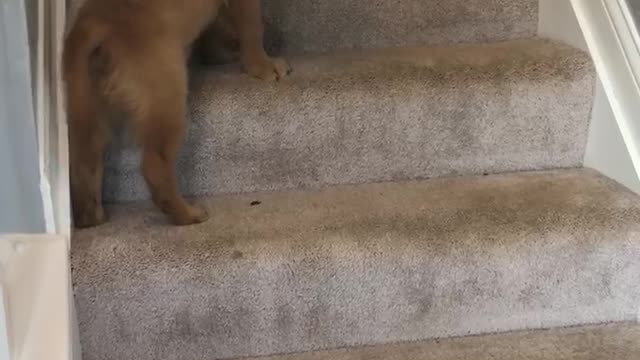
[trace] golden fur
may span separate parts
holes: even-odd
[[[244,68],[250,75],[266,80],[277,80],[288,75],[289,65],[282,59],[270,58],[264,50],[260,0],[153,0],[86,0],[65,42],[64,59],[64,76],[67,89],[67,108],[69,119],[72,205],[75,225],[81,227],[94,226],[106,221],[101,199],[104,152],[111,135],[110,113],[115,110],[127,113],[134,133],[143,151],[142,171],[155,204],[177,225],[187,225],[205,221],[208,214],[204,208],[188,203],[178,190],[175,163],[185,130],[187,86],[187,59],[194,42],[201,47],[200,55],[218,55],[234,42],[238,43],[240,60]]]

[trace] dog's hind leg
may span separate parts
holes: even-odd
[[[179,191],[176,164],[180,147],[182,143],[186,126],[187,70],[184,55],[179,47],[171,48],[160,43],[155,46],[143,50],[143,56],[134,57],[136,63],[129,65],[123,77],[127,82],[123,89],[125,101],[131,111],[134,130],[143,151],[142,171],[155,204],[177,225],[188,225],[202,222],[207,219],[207,212],[203,208],[188,203]]]
[[[84,118],[70,117],[69,127],[70,182],[72,206],[74,217],[74,225],[79,228],[95,226],[103,223],[106,219],[102,204],[102,187],[104,167],[104,152],[110,137],[110,128],[107,121],[97,109]]]

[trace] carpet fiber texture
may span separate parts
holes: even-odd
[[[468,42],[487,42],[534,37],[537,33],[538,19],[538,0],[405,0],[399,1],[377,0],[295,0],[263,0],[264,19],[266,23],[266,42],[269,50],[276,54],[287,53],[321,52],[351,48],[365,48],[415,46]],[[86,0],[67,0],[70,19]]]
[[[317,191],[244,194],[239,196],[221,196],[207,200],[213,218],[205,224],[182,228],[168,226],[160,213],[144,204],[110,207],[111,222],[101,227],[75,232],[72,247],[73,279],[85,359],[217,359],[287,353],[524,329],[541,328],[637,319],[640,296],[640,197],[591,170],[579,169],[476,177],[435,179],[430,181],[333,187]]]
[[[538,23],[538,0],[405,0],[401,1],[371,0],[364,2],[360,0],[265,0],[264,7],[267,33],[266,37],[269,48],[278,53],[322,52],[348,48],[373,48],[480,42],[487,42],[532,37],[536,35]]]
[[[523,40],[482,45],[357,51],[321,56],[306,56],[293,58],[294,74],[281,83],[267,83],[252,79],[229,66],[196,72],[192,82],[189,136],[178,165],[182,190],[190,196],[276,190],[383,181],[419,179],[451,175],[465,175],[581,166],[587,137],[595,79],[589,55],[572,48],[543,40]],[[149,198],[139,168],[139,153],[121,138],[111,149],[106,172],[105,200],[113,202]]]
[[[640,359],[640,325],[630,324],[612,324],[604,326],[561,329],[461,338],[431,342],[382,346],[327,352],[319,352],[296,355],[261,358],[265,360],[635,360]]]

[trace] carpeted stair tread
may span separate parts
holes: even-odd
[[[490,335],[406,344],[390,345],[309,353],[261,358],[263,360],[473,360],[620,360],[640,360],[640,325],[633,323],[623,323],[594,326]]]
[[[292,58],[294,73],[285,82],[269,83],[249,78],[234,67],[200,69],[193,77],[190,104],[190,132],[179,163],[182,188],[186,194],[197,196],[217,194],[319,187],[327,185],[360,183],[580,166],[583,160],[595,80],[594,70],[588,55],[570,47],[540,39],[485,44],[431,48],[405,48],[345,52]],[[112,202],[149,198],[139,168],[139,154],[125,141],[117,141],[107,163],[105,199]]]
[[[538,23],[538,0],[405,0],[401,1],[371,0],[364,2],[360,0],[295,0],[270,0],[264,2],[267,37],[270,48],[278,52],[321,52],[347,48],[374,48],[396,46],[414,46],[466,42],[487,42],[536,36]]]
[[[466,335],[637,319],[640,289],[640,198],[621,186],[589,169],[577,169],[487,176],[436,179],[428,181],[331,187],[315,191],[275,192],[219,196],[207,200],[212,218],[205,224],[189,227],[166,226],[164,217],[147,204],[118,205],[109,209],[111,222],[101,227],[75,232],[72,244],[73,279],[85,359],[216,359],[289,353]]]

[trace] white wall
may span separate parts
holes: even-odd
[[[593,118],[590,129],[587,151],[585,157],[585,166],[594,168],[625,185],[636,192],[640,193],[640,182],[636,173],[630,156],[614,117],[614,115],[601,83],[598,82],[596,92],[597,96],[593,111]]]
[[[587,51],[587,46],[569,0],[540,0],[539,5],[539,21],[538,32],[540,36],[560,41]]]
[[[37,147],[37,137],[33,111],[31,83],[31,65],[28,41],[25,0],[3,0],[0,9],[0,48],[0,84],[0,233],[39,233],[45,231],[44,216],[39,186],[39,177]]]
[[[598,80],[595,88],[593,110],[584,162],[584,166],[595,169],[635,191],[640,193],[640,182],[637,175],[621,134],[617,123],[601,82]],[[540,36],[560,41],[579,48],[588,51],[586,43],[571,4],[569,0],[540,0],[539,31]],[[640,1],[636,1],[636,6],[640,11]]]

